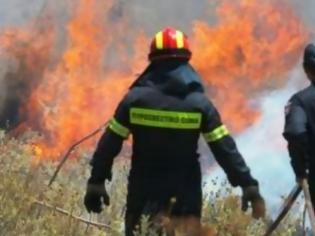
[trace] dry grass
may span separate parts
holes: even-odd
[[[47,187],[48,182],[54,171],[55,164],[47,162],[34,166],[31,161],[34,155],[31,143],[32,141],[30,137],[20,140],[10,139],[1,131],[0,139],[0,235],[12,236],[16,235],[20,236],[27,235],[37,236],[48,235],[74,235],[78,236],[82,235],[107,235],[114,236],[123,235],[123,219],[125,202],[127,165],[116,164],[116,170],[112,184],[108,185],[111,198],[111,205],[105,209],[102,214],[90,216],[85,210],[83,203],[86,181],[89,175],[88,160],[88,155],[82,152],[79,158],[68,162],[51,188]],[[240,211],[239,198],[228,193],[230,189],[223,184],[220,193],[212,193],[204,198],[204,205],[202,222],[203,226],[201,230],[203,236],[215,235],[220,236],[251,236],[262,235],[266,227],[264,222],[252,220],[250,216]],[[193,219],[185,219],[184,223],[177,219],[167,221],[170,229],[176,226],[176,235],[180,236],[187,235],[192,236],[191,230],[197,229]],[[292,235],[296,228],[296,222],[289,218],[275,235],[281,236]],[[151,223],[144,217],[137,234],[138,236],[151,235],[156,235],[150,228]],[[84,222],[84,220],[102,223],[98,226]]]

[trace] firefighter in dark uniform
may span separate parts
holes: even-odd
[[[91,163],[92,169],[85,198],[85,206],[89,212],[102,212],[102,203],[109,204],[109,199],[104,186],[104,180],[111,180],[113,159],[119,154],[124,140],[132,133],[133,139],[131,168],[129,176],[126,214],[125,218],[126,235],[133,235],[133,231],[142,214],[153,216],[168,211],[172,217],[201,217],[202,199],[201,173],[197,150],[199,136],[203,134],[217,161],[225,171],[232,186],[239,186],[243,188],[243,206],[245,209],[250,201],[252,205],[254,218],[264,216],[264,201],[259,193],[258,182],[251,176],[250,171],[237,149],[236,145],[225,125],[221,121],[220,116],[214,105],[210,102],[205,94],[200,77],[188,62],[191,56],[186,35],[181,32],[168,27],[163,31],[157,33],[152,43],[149,56],[150,64],[131,87],[128,93],[121,101],[106,131],[99,142]],[[171,198],[174,200],[170,211]],[[256,202],[263,207],[258,209]]]
[[[308,180],[313,206],[315,205],[315,131],[315,47],[312,43],[305,48],[303,66],[306,74],[311,83],[308,87],[292,96],[285,109],[285,123],[284,136],[288,143],[288,148],[291,159],[291,163],[296,176],[297,182],[301,184],[304,179],[308,178]]]

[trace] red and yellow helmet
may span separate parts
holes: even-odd
[[[184,33],[178,30],[168,27],[162,31],[158,32],[153,40],[151,44],[151,48],[149,56],[149,60],[152,61],[168,59],[172,59],[190,60],[191,56],[191,52],[189,48],[188,38]]]

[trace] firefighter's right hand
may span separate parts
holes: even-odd
[[[102,207],[104,203],[107,207],[110,203],[109,197],[106,191],[104,183],[102,184],[96,184],[88,183],[85,197],[84,198],[84,203],[87,210],[90,214],[90,212],[99,213],[101,212],[103,208]]]
[[[265,217],[265,213],[266,209],[265,206],[265,202],[263,198],[259,192],[259,190],[258,186],[251,186],[243,188],[242,205],[242,210],[246,212],[249,206],[249,203],[251,203],[252,213],[253,218],[257,219]]]

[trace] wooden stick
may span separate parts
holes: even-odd
[[[85,234],[87,235],[88,234],[88,230],[90,225],[90,222],[92,222],[93,217],[92,219],[93,216],[90,212],[89,217],[89,222],[86,227]]]
[[[34,204],[53,210],[59,213],[70,217],[80,222],[87,224],[87,225],[96,227],[102,229],[106,228],[105,229],[113,231],[117,231],[110,227],[109,225],[96,222],[94,222],[90,220],[88,220],[82,217],[76,216],[71,213],[70,212],[58,207],[53,206],[49,204],[37,200],[33,202],[35,203]]]
[[[58,174],[62,167],[70,156],[71,154],[75,149],[78,146],[82,143],[91,138],[100,132],[105,129],[108,123],[107,121],[106,123],[99,128],[95,130],[91,133],[84,137],[83,138],[72,145],[70,147],[66,153],[63,157],[61,161],[57,167],[52,177],[49,182],[48,186],[50,187],[57,177]]]

